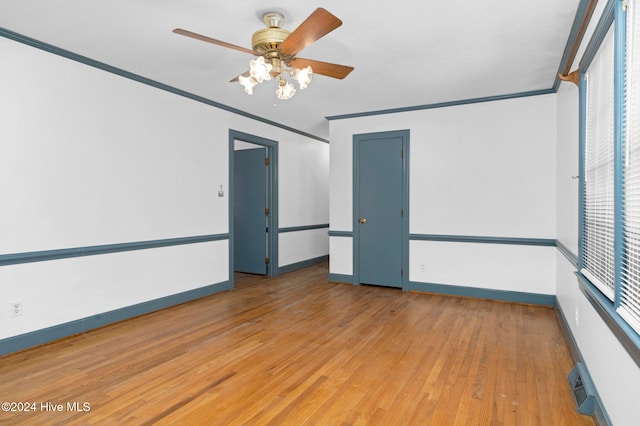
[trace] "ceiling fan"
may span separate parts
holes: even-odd
[[[266,27],[255,32],[252,37],[252,49],[246,48],[179,28],[173,29],[174,33],[254,55],[258,58],[250,62],[250,70],[234,78],[230,82],[240,82],[245,88],[245,93],[253,94],[253,87],[266,80],[277,79],[277,88],[276,93],[279,99],[290,99],[296,92],[294,87],[284,76],[288,75],[298,82],[300,89],[306,88],[310,82],[313,73],[343,80],[354,68],[353,67],[297,57],[297,53],[327,34],[342,25],[342,21],[323,8],[318,8],[292,32],[281,28],[285,16],[278,12],[269,12],[264,14],[263,19]]]

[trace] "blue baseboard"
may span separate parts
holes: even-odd
[[[325,255],[295,263],[283,266],[278,268],[278,274],[282,274],[305,268],[311,266],[329,261],[329,255]]]
[[[407,290],[412,291],[419,291],[447,295],[470,297],[529,304],[556,307],[557,303],[556,295],[550,295],[531,293],[500,290],[486,289],[471,287],[416,282],[410,281]],[[348,283],[353,283],[353,275],[338,274],[330,273],[328,277],[328,281]]]
[[[229,281],[219,283],[148,301],[69,322],[0,340],[0,356],[10,353],[30,348],[91,330],[100,327],[173,306],[231,289],[231,285]]]
[[[341,274],[329,273],[328,278],[329,281],[338,282],[349,283],[353,283],[353,276],[351,275]]]
[[[448,295],[469,297],[512,302],[556,307],[556,295],[550,295],[490,289],[439,284],[416,282],[409,282],[409,286],[408,290],[427,292]]]

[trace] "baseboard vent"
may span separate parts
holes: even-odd
[[[596,396],[595,388],[586,368],[582,362],[578,362],[570,373],[568,378],[573,394],[579,414],[593,415],[596,402]]]

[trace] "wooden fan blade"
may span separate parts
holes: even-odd
[[[338,79],[343,79],[354,69],[353,67],[319,61],[301,58],[296,58],[291,61],[291,66],[300,69],[310,65],[314,74],[319,74]]]
[[[335,29],[342,25],[342,21],[323,8],[318,8],[287,37],[279,46],[280,50],[286,54],[290,55],[294,55],[306,47]]]
[[[249,77],[250,73],[250,71],[246,71],[246,72],[242,74],[237,76],[231,80],[230,79],[230,83],[238,82],[240,77],[240,76]]]
[[[199,40],[236,50],[258,56],[262,55],[254,50],[249,49],[226,42],[215,39],[183,29],[177,28],[172,31],[177,34],[178,34]]]

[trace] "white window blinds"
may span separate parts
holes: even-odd
[[[617,311],[636,331],[640,332],[640,26],[640,8],[637,1],[629,2],[627,13],[627,36],[626,69],[625,81],[626,85],[626,99],[625,118],[626,126],[623,177],[623,188],[624,210],[623,218],[624,252],[622,262],[622,280],[620,290],[620,303]]]
[[[586,72],[586,127],[584,161],[584,217],[583,250],[582,254],[583,266],[582,273],[612,301],[614,297],[614,145],[614,34],[612,25]]]

